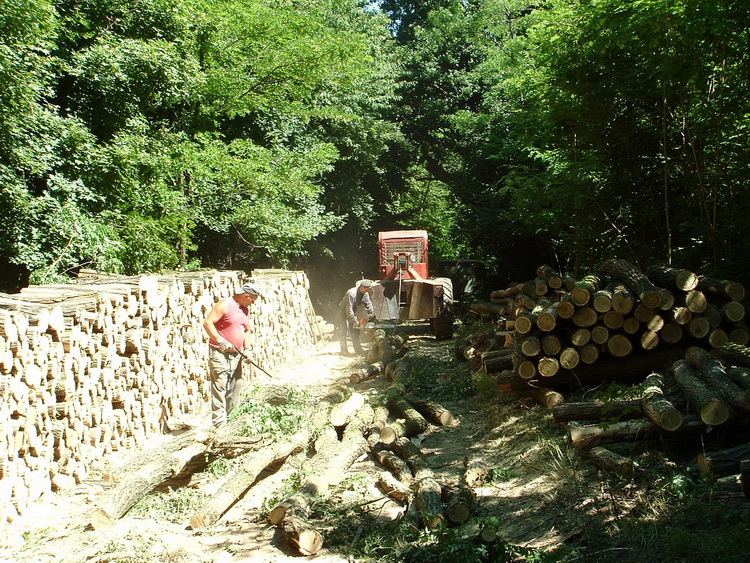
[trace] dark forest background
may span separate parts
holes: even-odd
[[[522,2],[515,0],[59,0],[0,0],[0,254],[2,291],[13,292],[29,283],[61,282],[83,267],[124,274],[210,267],[240,269],[284,267],[308,270],[322,306],[332,303],[359,275],[377,276],[377,231],[398,228],[425,228],[430,234],[432,261],[459,258],[482,261],[490,286],[533,277],[537,265],[547,262],[564,274],[579,276],[607,258],[624,258],[641,267],[661,263],[747,283],[750,279],[750,95],[750,12],[741,0],[585,0]]]

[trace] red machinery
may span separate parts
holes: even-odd
[[[453,290],[451,280],[447,278],[429,279],[428,268],[428,236],[425,230],[400,230],[379,232],[379,272],[380,282],[373,287],[373,303],[378,321],[392,322],[402,320],[429,319],[432,331],[436,338],[444,339],[453,337]]]

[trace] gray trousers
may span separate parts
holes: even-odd
[[[339,315],[339,336],[341,351],[344,352],[348,350],[347,340],[347,336],[351,336],[352,343],[355,351],[358,352],[362,352],[362,348],[360,340],[360,329],[351,328],[345,312],[342,310]]]
[[[209,346],[209,370],[211,389],[212,425],[219,426],[227,421],[227,417],[238,404],[242,388],[242,357],[238,354],[225,354]]]

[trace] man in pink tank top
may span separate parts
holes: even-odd
[[[211,386],[212,424],[217,427],[225,423],[229,414],[238,403],[242,386],[242,357],[253,359],[250,348],[251,336],[249,329],[249,308],[261,294],[259,288],[253,283],[246,283],[231,297],[223,299],[217,302],[204,320],[203,327],[209,337],[209,371]]]

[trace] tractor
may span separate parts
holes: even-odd
[[[375,314],[374,326],[396,326],[401,321],[429,319],[432,334],[439,340],[450,339],[453,335],[454,316],[453,311],[453,287],[450,278],[439,278],[429,279],[428,268],[428,236],[425,230],[400,230],[379,232],[379,282],[373,286],[372,297]]]

